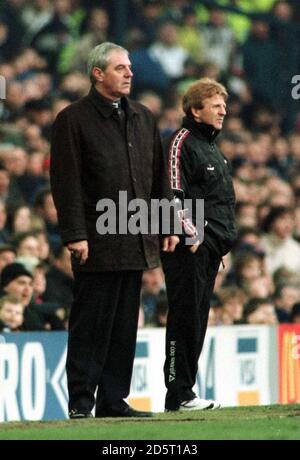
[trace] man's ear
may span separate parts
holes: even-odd
[[[93,77],[94,77],[96,81],[101,83],[103,80],[103,71],[98,67],[94,67],[92,71]]]
[[[201,122],[201,113],[202,109],[191,107],[191,109],[190,109],[193,116],[196,122]]]

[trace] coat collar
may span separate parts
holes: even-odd
[[[216,129],[211,125],[210,125],[203,123],[199,123],[195,121],[192,117],[186,116],[183,119],[182,127],[186,128],[189,130],[198,137],[204,138],[210,142],[213,142],[217,136],[220,132],[221,131]]]
[[[108,118],[113,114],[114,108],[96,89],[93,85],[90,90],[87,97],[96,108],[100,112],[103,117]],[[132,118],[131,117],[138,112],[137,111],[129,99],[125,97],[121,97],[121,104],[124,109],[126,114],[128,118]]]

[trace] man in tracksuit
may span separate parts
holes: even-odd
[[[166,335],[166,358],[164,367],[165,381],[167,392],[165,403],[165,411],[214,409],[220,406],[216,401],[201,399],[191,390],[195,384],[199,358],[205,337],[211,296],[222,256],[229,252],[236,238],[236,229],[234,221],[235,196],[232,183],[230,164],[215,144],[215,139],[222,128],[224,118],[226,114],[226,101],[228,96],[224,86],[211,79],[203,78],[190,86],[183,97],[183,109],[186,115],[183,119],[182,127],[169,138],[165,140],[164,149],[169,161],[169,176],[174,195],[182,201],[189,199],[192,203],[192,210],[184,206],[179,216],[182,223],[184,233],[174,252],[162,255],[169,305],[169,310]],[[196,228],[195,204],[198,199],[204,200],[204,238],[200,238],[201,230]]]

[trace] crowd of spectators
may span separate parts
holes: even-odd
[[[126,0],[119,11],[120,2],[94,0],[0,0],[0,84],[6,84],[5,99],[0,100],[0,268],[1,276],[0,330],[58,330],[67,328],[69,311],[72,300],[72,276],[69,253],[61,244],[57,223],[57,217],[49,185],[49,174],[51,126],[58,112],[88,92],[90,85],[86,70],[87,54],[94,46],[104,41],[120,41],[130,52],[134,76],[133,97],[147,106],[156,116],[162,136],[166,136],[181,125],[181,95],[189,83],[202,77],[212,77],[225,84],[230,94],[224,128],[218,140],[221,149],[232,163],[237,202],[236,215],[239,231],[238,241],[232,252],[226,256],[217,278],[209,321],[209,325],[252,324],[276,324],[282,322],[300,322],[300,107],[292,80],[295,75],[300,75],[299,43],[300,35],[299,9],[296,1],[270,0]],[[165,326],[168,307],[162,270],[158,268],[144,273],[141,303],[140,326]]]

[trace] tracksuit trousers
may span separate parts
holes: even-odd
[[[97,388],[96,411],[103,405],[110,406],[115,405],[129,394],[135,351],[139,308],[142,271],[121,271],[117,272],[76,272],[74,286],[74,301],[70,312],[68,347],[66,367],[69,397],[69,410],[75,409],[90,412],[95,404],[95,392]]]
[[[202,243],[194,255],[190,251],[186,245],[178,245],[174,253],[169,253],[162,255],[163,267],[165,274],[169,308],[166,332],[166,355],[164,367],[164,374],[167,391],[165,402],[165,408],[169,410],[178,410],[180,402],[193,399],[195,395],[192,389],[195,384],[198,367],[198,362],[203,345],[206,332],[211,297],[221,258]]]

